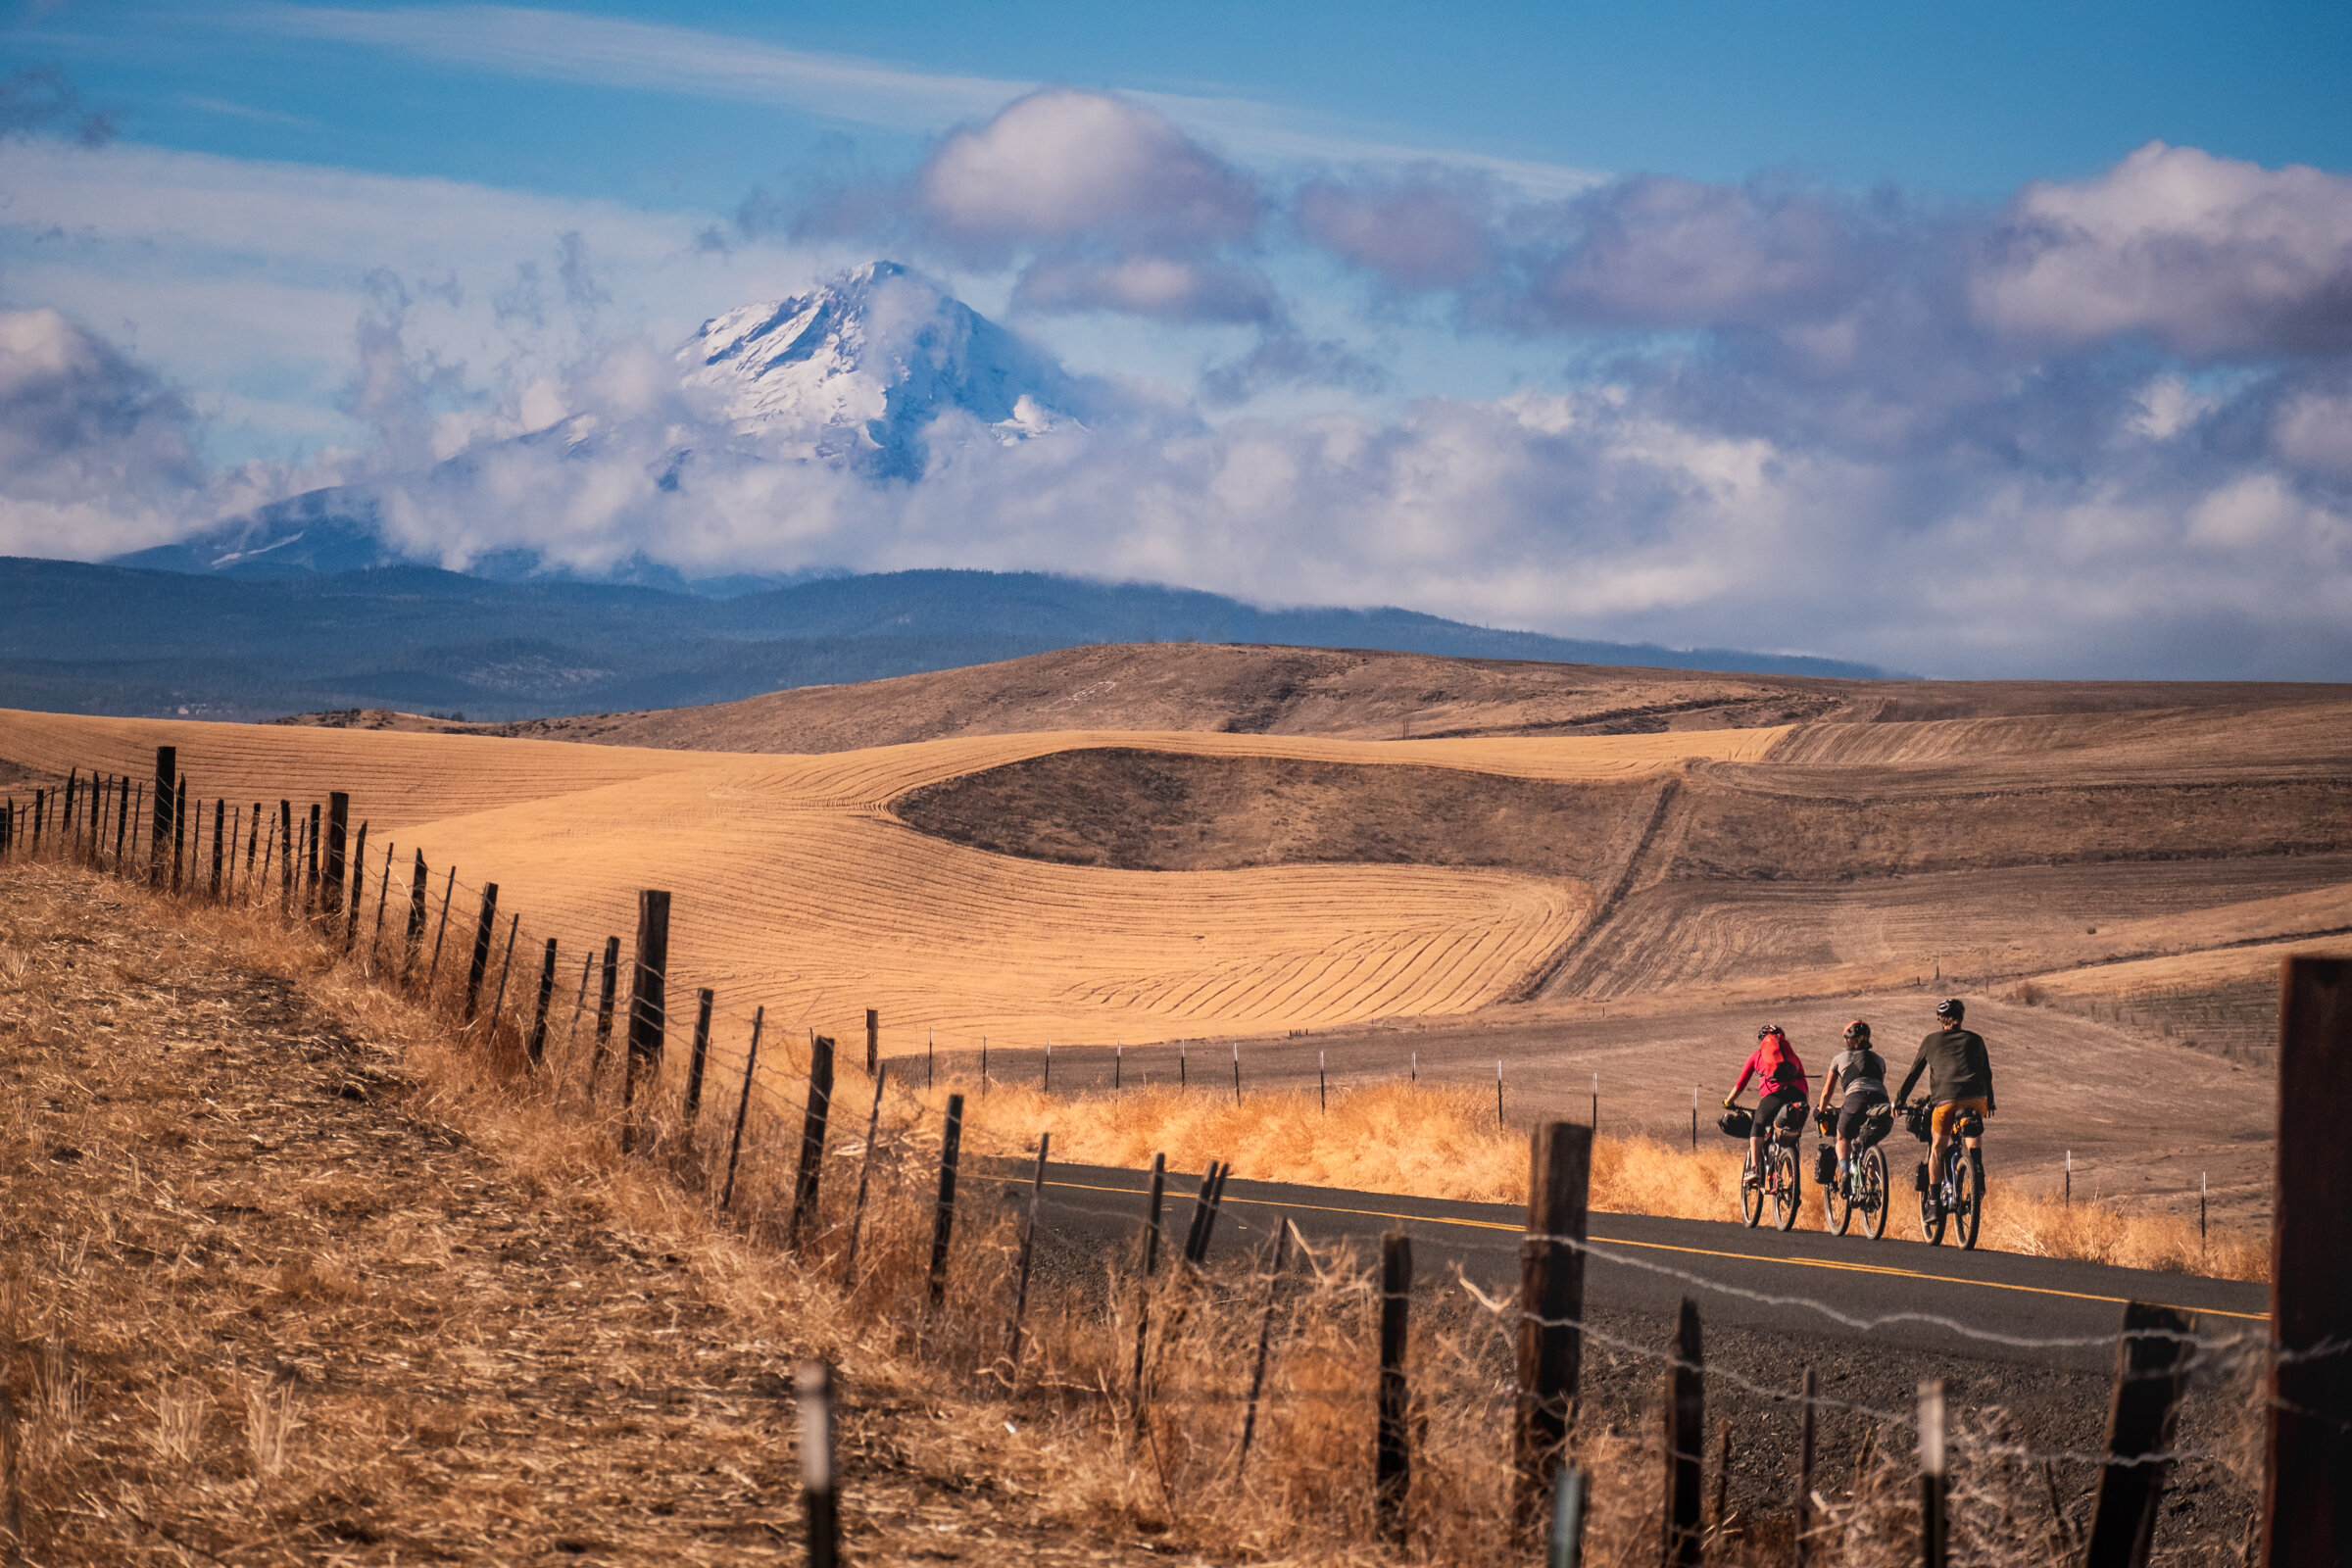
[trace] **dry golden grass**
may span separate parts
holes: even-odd
[[[792,1420],[776,1390],[794,1358],[818,1354],[842,1368],[845,1502],[857,1561],[1461,1562],[1504,1558],[1509,1394],[1505,1325],[1464,1301],[1417,1311],[1411,1348],[1418,1453],[1404,1547],[1371,1546],[1368,1446],[1377,1296],[1357,1259],[1318,1250],[1277,1288],[1272,1363],[1246,1473],[1237,1450],[1244,1394],[1269,1297],[1260,1259],[1167,1278],[1151,1294],[1151,1390],[1139,1423],[1130,1377],[1141,1293],[1132,1278],[1040,1286],[1018,1369],[1004,1354],[1011,1226],[969,1204],[944,1313],[922,1304],[938,1120],[908,1097],[888,1101],[855,1280],[841,1281],[859,1139],[833,1145],[816,1239],[798,1261],[775,1250],[791,1125],[758,1122],[734,1217],[713,1212],[710,1124],[688,1139],[666,1095],[654,1101],[651,1152],[618,1156],[612,1106],[515,1073],[511,1056],[312,937],[269,918],[187,906],[54,868],[10,866],[0,915],[0,1123],[10,1134],[0,1218],[14,1244],[0,1281],[0,1384],[13,1396],[8,1518],[38,1563],[581,1560],[625,1563],[797,1560]],[[1870,1568],[1909,1560],[1899,1428],[1880,1436],[1850,1488],[1824,1478],[1833,1506],[1815,1560]],[[2029,1486],[1997,1449],[1961,1442],[1958,1544],[1967,1560],[1997,1566],[2043,1560],[2048,1543]],[[1656,1447],[1589,1422],[1576,1455],[1597,1475],[1587,1560],[1628,1563],[1655,1544]],[[1784,1562],[1788,1531],[1769,1519],[1715,1521],[1712,1562]],[[1462,1158],[1478,1151],[1463,1101],[1363,1091],[1407,1132],[1416,1105],[1453,1119]],[[1652,1150],[1620,1145],[1599,1180],[1656,1186]]]

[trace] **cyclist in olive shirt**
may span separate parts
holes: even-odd
[[[1898,1113],[1905,1108],[1910,1093],[1923,1072],[1929,1074],[1933,1114],[1930,1194],[1935,1197],[1958,1117],[1972,1110],[1986,1118],[1994,1113],[1993,1078],[1984,1042],[1980,1035],[1963,1027],[1964,1004],[1958,999],[1947,999],[1936,1007],[1939,1027],[1925,1037],[1916,1057],[1895,1097]],[[1977,1192],[1984,1192],[1981,1137],[1966,1138]]]

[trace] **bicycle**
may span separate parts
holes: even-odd
[[[1803,1124],[1802,1105],[1789,1107],[1797,1113],[1770,1131],[1765,1142],[1765,1170],[1752,1185],[1754,1152],[1752,1142],[1743,1160],[1740,1199],[1743,1223],[1749,1228],[1759,1227],[1767,1200],[1774,1205],[1778,1230],[1791,1231],[1802,1203],[1801,1179],[1796,1151],[1798,1133]],[[1732,1105],[1718,1121],[1724,1134],[1745,1141],[1751,1139],[1754,1114],[1742,1106]]]
[[[1835,1176],[1835,1146],[1825,1141],[1821,1151],[1831,1173],[1822,1180],[1825,1208],[1825,1228],[1834,1234],[1844,1235],[1858,1215],[1870,1240],[1883,1239],[1891,1205],[1885,1155],[1879,1144],[1892,1128],[1892,1115],[1882,1100],[1862,1122],[1847,1176],[1841,1184]],[[1826,1109],[1820,1113],[1819,1125],[1826,1141],[1835,1135],[1838,1112]]]
[[[1983,1135],[1983,1116],[1971,1109],[1956,1117],[1943,1172],[1933,1181],[1926,1160],[1917,1167],[1922,1238],[1931,1246],[1941,1246],[1948,1220],[1957,1222],[1959,1241],[1964,1250],[1974,1250],[1980,1234],[1984,1198],[1979,1158],[1972,1157],[1965,1141]],[[1908,1128],[1921,1142],[1932,1142],[1932,1108],[1924,1103],[1906,1108]]]

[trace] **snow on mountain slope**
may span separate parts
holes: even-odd
[[[895,263],[880,261],[853,270],[803,296],[741,307],[708,320],[677,354],[687,388],[709,396],[735,435],[755,441],[773,456],[846,462],[883,478],[918,478],[926,466],[925,431],[943,413],[967,413],[1001,442],[1019,441],[1073,421],[1077,388],[1063,370],[926,278]]]

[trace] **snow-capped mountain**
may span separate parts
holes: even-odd
[[[686,387],[710,398],[735,434],[753,439],[777,456],[842,461],[886,478],[919,478],[926,464],[925,431],[945,413],[967,413],[1001,442],[1020,441],[1073,421],[1077,390],[1067,373],[929,279],[896,263],[878,260],[794,299],[742,306],[707,321],[677,354]]]
[[[536,549],[484,543],[466,520],[513,506],[517,494],[550,495],[569,485],[594,492],[594,504],[659,515],[666,525],[691,527],[699,490],[773,464],[816,464],[876,484],[921,479],[941,438],[1011,444],[1078,425],[1086,404],[1084,383],[930,279],[896,263],[877,260],[792,299],[745,305],[710,318],[676,352],[680,394],[654,416],[614,417],[588,408],[527,434],[476,443],[428,468],[287,498],[173,544],[120,558],[118,564],[173,570],[273,577],[455,560],[474,572],[505,577],[540,575],[549,569]],[[622,581],[645,566],[641,561],[613,565],[610,574]],[[436,534],[456,534],[455,550],[434,550]],[[413,519],[404,529],[390,527],[394,512]],[[456,522],[419,526],[418,515]]]

